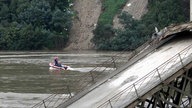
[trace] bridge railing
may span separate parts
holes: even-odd
[[[79,81],[79,85],[77,86],[81,87],[77,90],[75,90],[76,93],[74,94],[74,90],[71,90],[70,86],[68,86],[66,91],[68,91],[69,96],[67,96],[63,97],[62,94],[56,93],[54,93],[45,99],[31,107],[34,108],[43,108],[52,107],[56,107],[62,103],[68,100],[77,94],[85,89],[85,87],[89,87],[90,86],[99,80],[102,77],[107,75],[102,75],[105,74],[109,74],[117,69],[122,65],[128,62],[133,57],[139,54],[146,46],[150,46],[150,41],[147,41],[142,45],[138,47],[138,48],[131,52],[127,52],[126,49],[120,53],[119,53],[108,59],[101,64],[96,66],[91,70],[87,73],[81,76],[80,77],[78,83]],[[107,66],[103,68],[100,68],[104,66]],[[59,97],[61,99],[56,99]],[[94,73],[96,72],[97,74]]]
[[[125,52],[120,54],[119,54],[107,60],[100,65],[98,65],[88,72],[80,76],[77,77],[78,81],[75,81],[79,83],[75,84],[75,85],[79,87],[79,88],[75,90],[69,85],[68,85],[64,91],[68,91],[65,93],[69,95],[62,96],[64,95],[62,94],[57,92],[52,94],[48,97],[45,99],[44,99],[33,106],[31,107],[34,108],[39,108],[56,107],[62,103],[68,100],[80,92],[84,90],[84,88],[90,86],[96,82],[97,82],[98,79],[106,75],[111,73],[113,71],[117,69],[121,65],[119,64],[121,61],[128,62],[125,60],[128,60],[127,52]],[[105,66],[107,67],[102,67]]]
[[[106,76],[112,72],[113,72],[120,67],[126,63],[127,63],[133,58],[140,58],[143,56],[142,53],[145,52],[147,54],[144,54],[144,55],[148,54],[146,52],[151,52],[153,48],[151,47],[158,47],[156,46],[152,46],[154,45],[150,43],[153,42],[150,40],[146,42],[133,51],[128,53],[126,50],[126,49],[120,53],[115,55],[112,57],[103,62],[102,64],[98,65],[87,73],[77,78],[80,80],[76,81],[80,83],[76,84],[79,86],[78,90],[74,90],[69,84],[66,88],[67,88],[67,94],[69,94],[69,96],[65,97],[64,98],[60,92],[60,94],[54,93],[48,98],[50,99],[45,99],[38,103],[33,106],[32,108],[46,108],[51,106],[52,107],[56,107],[61,104],[65,102],[70,99],[84,90],[85,90],[85,88],[89,87],[94,84],[100,79],[105,76]],[[168,39],[163,42],[159,44],[161,44],[165,42],[170,39]],[[60,97],[59,101],[57,98],[57,97]],[[107,66],[103,68],[100,68],[104,66]],[[121,65],[120,63],[123,61],[123,62]],[[56,99],[57,101],[55,101]]]
[[[124,89],[119,92],[99,106],[98,108],[118,108],[121,106],[125,107],[135,100],[139,98],[147,92],[156,86],[169,77],[179,70],[192,61],[191,59],[192,57],[192,45],[189,45],[189,46],[171,58],[155,69],[140,79],[134,83],[130,85],[124,85],[123,87]]]

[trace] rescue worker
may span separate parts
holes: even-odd
[[[62,66],[60,62],[59,64],[58,57],[54,57],[54,65],[59,67],[63,67]]]

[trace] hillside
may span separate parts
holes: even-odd
[[[93,36],[92,29],[93,31],[95,27],[98,19],[102,10],[101,11],[102,4],[100,0],[75,0],[74,3],[74,9],[77,13],[77,15],[73,22],[73,25],[70,33],[70,37],[68,45],[69,46],[65,49],[68,50],[80,50],[93,49],[94,47],[93,43],[91,43],[91,40]],[[123,8],[122,11],[126,11],[132,15],[134,16],[134,18],[138,19],[144,14],[147,12],[147,8],[146,8],[148,1],[146,0],[128,0],[128,1]],[[114,19],[114,26],[115,28],[120,26],[118,20],[117,15]]]
[[[144,15],[146,12],[147,14],[147,8],[148,0],[128,0],[128,1],[122,10],[123,13],[123,11],[127,12],[133,16],[133,18],[137,19],[139,20],[143,14]],[[115,28],[120,28],[122,27],[119,23],[118,15],[116,15],[113,21],[114,27]]]
[[[94,45],[92,44],[90,40],[91,40],[93,36],[92,29],[93,31],[95,27],[101,11],[101,4],[100,0],[75,0],[74,3],[74,9],[77,13],[77,15],[75,19],[73,20],[73,24],[72,28],[70,32],[70,37],[68,45],[67,50],[88,49],[92,49]]]

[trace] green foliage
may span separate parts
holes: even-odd
[[[107,45],[110,45],[110,41],[113,37],[114,35],[114,31],[112,25],[108,24],[104,25],[100,24],[98,24],[97,28],[93,31],[95,35],[93,39],[92,40],[96,45],[98,49],[102,49],[104,50],[109,49],[109,46]]]
[[[39,1],[40,0],[35,0],[30,2],[32,3],[29,5],[28,6],[28,7],[23,10],[19,12],[18,17],[18,21],[22,23],[23,22],[28,24],[32,24],[34,26],[38,26],[36,27],[42,26],[46,27],[49,26],[48,23],[50,21],[51,17],[51,8],[48,3],[43,0]]]
[[[142,20],[144,24],[150,27],[149,31],[150,30],[154,29],[155,26],[161,29],[171,24],[179,23],[189,21],[187,14],[185,14],[184,10],[186,10],[186,8],[190,9],[182,5],[183,4],[186,2],[182,0],[151,0],[149,1],[149,5],[148,7],[150,10],[147,14],[143,16]]]
[[[119,12],[122,7],[123,7],[127,0],[103,0],[102,7],[102,12],[99,18],[98,25],[97,27],[94,31],[94,35],[95,35],[93,39],[92,40],[95,44],[97,48],[98,49],[107,50],[111,49],[110,42],[111,44],[111,41],[115,34],[115,32],[112,25],[113,19],[115,15]]]
[[[70,2],[65,0],[10,0],[6,0],[4,1],[0,1],[0,35],[0,50],[30,50],[51,49],[60,49],[64,47],[68,40],[69,31],[71,27],[71,18],[72,14],[69,5]]]
[[[114,16],[119,12],[120,12],[120,10],[124,5],[127,1],[128,0],[104,0],[102,4],[102,10],[103,10],[102,14],[101,14],[99,19],[99,23],[104,24],[112,24]]]
[[[12,22],[9,27],[1,27],[0,31],[1,30],[2,31],[0,37],[0,49],[9,50],[34,50],[41,49],[47,44],[45,44],[47,37],[48,34],[49,36],[49,32],[40,28],[33,29],[32,25],[24,25],[22,26],[17,23],[18,22]]]
[[[111,42],[111,50],[133,50],[143,43],[146,39],[140,34],[143,34],[144,31],[142,30],[146,27],[138,21],[133,19],[132,16],[127,13],[124,12],[120,17],[121,21],[122,24],[123,22],[125,29],[123,30],[116,30],[116,34],[112,41]]]
[[[161,29],[171,24],[185,22],[189,20],[188,17],[187,12],[184,12],[189,10],[189,6],[188,8],[187,5],[189,1],[179,0],[149,0],[148,11],[148,13],[144,15],[140,21],[133,19],[132,16],[127,13],[122,13],[120,17],[120,22],[124,25],[124,29],[122,30],[114,30],[112,27],[111,23],[113,18],[113,16],[110,16],[112,12],[114,16],[114,13],[116,12],[117,15],[118,11],[108,10],[106,12],[105,8],[103,13],[104,15],[100,17],[99,24],[95,30],[94,33],[95,37],[94,35],[93,41],[98,49],[113,50],[132,50],[136,48],[148,39],[151,38],[151,34],[155,32],[154,29],[156,27],[160,29]],[[106,2],[105,7],[113,7],[112,6],[111,2],[107,2],[107,0],[105,0]],[[106,29],[104,28],[107,23],[111,25],[111,29]],[[109,32],[112,32],[112,34],[105,34]],[[109,38],[104,38],[106,37],[111,37]],[[108,16],[109,17],[104,17],[104,16]]]
[[[128,50],[132,50],[136,48],[140,45],[141,41],[139,38],[140,38],[140,36],[139,32],[138,32],[135,30],[129,29],[131,30],[127,29],[125,30],[127,31],[121,32],[123,31],[119,32],[118,31],[118,36],[115,36],[111,43],[111,50],[126,50],[124,49]]]
[[[69,30],[71,27],[71,23],[72,23],[70,19],[71,19],[71,17],[69,13],[63,13],[61,10],[57,9],[53,12],[52,17],[51,23],[52,27],[51,25],[52,30],[57,31],[55,32],[61,33],[66,31],[70,31]]]
[[[1,15],[0,20],[7,20],[9,18],[9,14],[6,13],[9,13],[9,9],[7,5],[5,4],[1,4],[0,11],[0,17]]]

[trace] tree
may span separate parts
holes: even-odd
[[[69,31],[71,27],[72,13],[69,7],[69,3],[72,1],[64,0],[2,0],[0,3],[0,50],[30,50],[51,49],[60,49],[64,47],[68,40],[68,37]]]
[[[70,19],[71,18],[71,14],[67,12],[65,12],[65,13],[60,10],[61,9],[56,9],[53,13],[51,22],[52,28],[53,30],[60,33],[64,32],[69,31],[69,30],[71,27],[72,23]]]
[[[9,16],[9,15],[8,12],[9,14],[9,9],[7,5],[5,4],[0,4],[1,5],[0,10],[0,21],[7,20]]]
[[[104,24],[98,24],[97,28],[93,31],[95,36],[94,37],[92,40],[95,44],[98,50],[99,49],[105,50],[110,49],[110,42],[112,38],[113,38],[115,34],[113,33],[115,33],[113,28],[111,24],[107,24],[103,25]]]
[[[51,6],[51,9],[54,10],[57,8],[61,10],[61,11],[65,11],[65,9],[67,9],[71,1],[72,2],[71,0],[70,0],[45,0],[48,1]]]
[[[49,26],[48,22],[52,21],[51,20],[51,8],[49,4],[44,0],[33,0],[32,2],[31,0],[31,5],[30,5],[25,9],[18,14],[18,18],[19,22],[24,22],[28,24],[33,24],[31,25],[36,26],[40,27],[40,26],[45,28],[49,28]]]
[[[124,25],[124,29],[122,30],[114,30],[113,28],[107,29],[105,27],[106,24],[108,19],[107,19],[103,16],[110,16],[106,14],[100,17],[105,19],[103,20],[104,19],[99,20],[99,23],[97,27],[94,31],[94,36],[93,41],[98,49],[113,50],[132,50],[136,48],[148,39],[150,39],[152,34],[155,32],[154,29],[156,27],[160,29],[161,29],[171,24],[179,23],[188,21],[189,16],[185,14],[188,12],[189,8],[187,4],[189,4],[187,0],[149,0],[148,11],[148,13],[144,15],[140,21],[133,19],[132,16],[127,13],[123,13],[120,17],[120,22]],[[104,4],[108,6],[109,5],[113,5],[110,3],[108,4]]]

